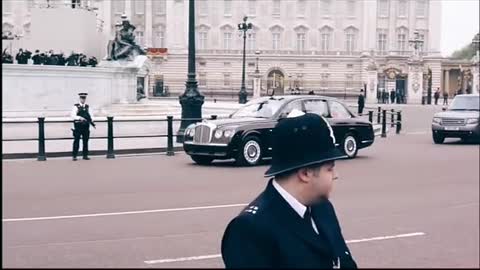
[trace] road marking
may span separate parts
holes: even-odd
[[[407,132],[404,134],[409,135],[422,135],[430,133],[431,132],[423,131],[419,131],[415,132]]]
[[[157,264],[188,261],[201,260],[219,258],[221,258],[221,254],[209,254],[211,255],[206,255],[187,257],[173,258],[154,260],[149,260],[143,262],[149,264]],[[426,235],[424,232],[415,232],[413,233],[404,234],[385,236],[377,237],[360,239],[352,240],[347,240],[346,243],[357,243],[373,241],[377,241],[393,239],[420,236]]]
[[[106,213],[86,214],[80,215],[58,216],[43,217],[25,218],[14,218],[2,219],[2,222],[11,222],[28,221],[49,220],[64,219],[81,218],[92,217],[111,216],[124,215],[141,214],[150,213],[173,212],[199,210],[214,209],[223,208],[240,207],[248,205],[244,203],[242,204],[238,204],[216,205],[208,206],[192,207],[180,208],[162,209],[144,210],[138,211],[118,212]]]

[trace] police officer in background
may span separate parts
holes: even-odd
[[[358,106],[358,114],[360,117],[363,113],[363,112],[365,105],[365,97],[363,93],[363,89],[361,89],[360,92],[361,92],[358,98],[357,104]]]
[[[80,102],[74,105],[71,112],[71,116],[74,121],[74,129],[72,129],[74,138],[73,149],[73,161],[76,161],[78,153],[80,137],[82,137],[83,152],[83,160],[89,160],[88,153],[88,142],[90,134],[89,128],[91,124],[95,129],[95,125],[93,121],[93,115],[90,111],[89,105],[86,102],[87,93],[79,93]]]
[[[316,114],[298,112],[296,117],[292,117],[293,110],[289,116],[278,123],[273,132],[273,152],[271,166],[265,174],[266,177],[271,177],[265,190],[236,217],[229,223],[223,236],[221,248],[223,260],[227,268],[354,268],[357,266],[345,242],[332,204],[328,198],[331,191],[333,182],[336,178],[335,168],[335,160],[346,157],[336,147],[332,128],[324,118]]]

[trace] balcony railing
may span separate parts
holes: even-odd
[[[345,51],[328,51],[306,50],[261,50],[261,55],[321,55],[332,56],[336,55],[343,56],[358,56],[362,53],[359,51],[355,51],[351,52]],[[243,55],[243,50],[239,50],[235,49],[236,50],[214,49],[201,49],[197,50],[197,54],[222,54],[239,55]],[[255,54],[255,50],[246,50],[246,55],[251,55]]]

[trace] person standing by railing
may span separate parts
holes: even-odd
[[[91,124],[95,129],[95,125],[93,121],[93,115],[90,111],[89,105],[86,102],[87,93],[79,93],[80,102],[74,105],[71,112],[71,116],[74,121],[74,129],[72,129],[74,138],[72,156],[73,154],[72,160],[76,162],[78,153],[80,137],[82,137],[83,151],[83,160],[89,160],[88,153],[88,142],[90,134],[89,128]]]
[[[365,97],[363,93],[363,89],[360,90],[361,92],[358,98],[358,114],[360,117],[363,113],[363,111],[365,104]]]

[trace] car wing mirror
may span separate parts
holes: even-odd
[[[442,111],[446,111],[448,109],[446,107],[442,107]]]

